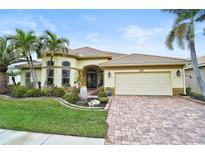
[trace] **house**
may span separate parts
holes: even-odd
[[[192,64],[188,65],[185,69],[186,79],[186,87],[191,87],[192,91],[193,92],[197,93],[201,93],[201,92],[198,85],[194,74],[193,69],[191,65]],[[205,82],[205,56],[201,56],[203,57],[198,57],[198,62],[201,75],[204,82]]]
[[[16,68],[15,65],[16,64],[13,64],[8,66],[8,71],[6,72],[12,72],[10,71],[14,72],[18,72],[20,70]],[[15,81],[16,83],[20,83],[21,81],[21,75],[20,74],[15,76]],[[10,76],[8,76],[8,82],[7,80],[8,85],[10,85],[14,84],[12,80],[12,77]]]
[[[118,95],[177,95],[181,93],[185,93],[185,77],[184,68],[188,60],[183,59],[151,55],[139,54],[123,54],[103,51],[96,49],[88,47],[83,47],[81,48],[71,50],[67,53],[57,52],[54,57],[53,61],[51,62],[52,66],[48,78],[48,83],[53,84],[59,86],[74,86],[79,79],[83,80],[85,85],[89,88],[97,88],[100,86],[109,87],[112,93]],[[41,81],[42,87],[45,82],[46,78],[46,74],[50,58],[47,52],[42,58],[42,62],[35,63],[35,67],[37,74],[38,80]],[[29,73],[28,65],[19,65],[18,68],[21,69],[21,84],[25,85],[31,82],[31,77]]]

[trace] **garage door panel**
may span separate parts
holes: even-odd
[[[116,74],[116,94],[121,95],[172,95],[171,88],[171,86],[170,73],[119,73],[121,74]]]

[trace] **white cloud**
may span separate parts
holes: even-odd
[[[36,29],[37,25],[37,24],[36,22],[31,20],[27,18],[10,18],[0,17],[0,21],[1,25],[0,24],[1,28],[2,26],[7,27],[5,26],[20,25],[25,26],[31,29]]]
[[[96,20],[96,17],[92,15],[84,14],[83,13],[82,18],[86,21],[91,22]]]
[[[122,31],[123,32],[123,36],[128,39],[132,39],[136,40],[140,42],[140,41],[144,41],[144,40],[148,39],[156,34],[158,34],[162,32],[163,30],[164,29],[160,27],[156,28],[146,28],[140,27],[136,25],[129,25],[120,31]]]

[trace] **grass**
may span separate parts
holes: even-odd
[[[53,100],[46,99],[34,100],[16,100],[6,99],[0,98],[0,128],[12,129],[17,130],[36,132],[57,134],[72,135],[78,136],[97,137],[105,137],[107,128],[106,119],[107,115],[106,111],[82,110],[78,110],[67,108],[61,105],[57,102]]]

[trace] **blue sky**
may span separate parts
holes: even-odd
[[[182,50],[176,47],[174,51],[168,50],[164,44],[165,40],[174,20],[174,16],[160,11],[161,10],[0,10],[0,35],[11,34],[15,34],[15,28],[21,28],[25,30],[34,30],[40,36],[45,29],[51,30],[60,36],[67,37],[70,41],[70,48],[76,48],[86,46],[97,48],[102,50],[125,53],[141,53],[177,57],[189,57],[189,50]],[[202,29],[205,27],[204,23],[196,26],[196,47],[198,56],[205,55],[205,37],[202,33]]]

